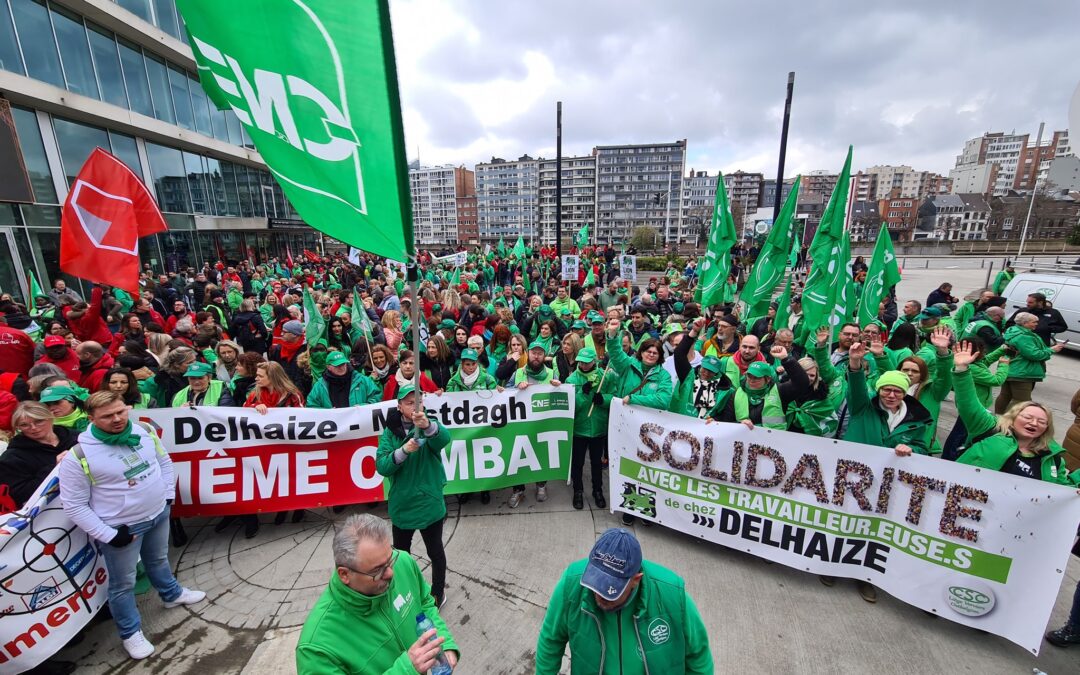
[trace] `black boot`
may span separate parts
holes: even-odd
[[[293,512],[291,523],[298,523],[302,521],[304,517],[304,510],[297,510]]]
[[[188,537],[184,528],[180,520],[176,518],[170,518],[170,528],[172,539],[172,543],[174,547],[182,547],[188,543]]]
[[[280,525],[284,523],[288,514],[288,511],[280,511],[275,514],[274,523],[276,525]]]
[[[1080,626],[1074,626],[1067,624],[1061,628],[1050,632],[1045,635],[1045,639],[1052,644],[1059,647],[1068,647],[1076,645],[1080,645]]]
[[[220,533],[226,529],[236,520],[237,516],[225,516],[215,525],[213,529],[215,533]]]
[[[244,530],[245,538],[250,539],[254,537],[258,532],[260,527],[260,523],[257,515],[244,516]]]
[[[607,503],[602,491],[598,490],[592,493],[595,506],[599,509],[604,509],[607,507]]]
[[[489,491],[482,491],[480,494],[480,498],[481,504],[485,505],[489,504],[491,500],[491,496]]]
[[[574,509],[578,510],[582,510],[584,507],[583,493],[579,490],[575,490],[573,494],[572,503]]]
[[[332,507],[332,513],[337,514],[339,514],[343,512],[347,507],[347,505],[338,505]]]

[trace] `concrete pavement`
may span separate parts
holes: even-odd
[[[676,570],[685,580],[707,624],[718,673],[931,673],[1028,674],[1036,667],[1052,675],[1080,672],[1080,647],[1065,651],[1046,644],[1037,659],[1010,642],[925,614],[882,593],[876,606],[861,601],[851,581],[827,589],[813,576],[662,528],[636,526],[646,557]],[[146,634],[159,651],[142,663],[128,661],[110,620],[91,627],[85,640],[60,653],[60,658],[77,661],[84,673],[293,673],[293,650],[302,621],[329,579],[332,567],[331,542],[333,524],[347,516],[320,509],[307,511],[302,523],[273,526],[267,516],[256,539],[245,540],[237,527],[216,535],[203,519],[187,521],[191,542],[172,554],[181,583],[208,591],[208,603],[165,611],[154,593],[139,597]],[[574,512],[566,485],[549,484],[550,501],[538,505],[530,488],[527,501],[517,511],[507,508],[508,489],[497,493],[487,507],[474,500],[461,506],[451,497],[445,535],[449,564],[448,601],[443,614],[465,652],[458,673],[531,673],[535,641],[551,589],[567,564],[585,555],[598,533],[619,523],[618,517],[592,508]],[[1057,436],[1062,438],[1071,420],[1069,400],[1080,383],[1080,357],[1065,352],[1054,359],[1047,382],[1036,388],[1037,397],[1055,410]],[[936,263],[925,270],[909,265],[900,289],[900,299],[924,299],[929,291],[948,279],[961,295],[984,285],[985,269],[944,269]],[[1050,626],[1063,624],[1080,574],[1080,559],[1071,559]],[[940,434],[946,434],[954,417],[952,403],[944,404]],[[417,536],[413,550],[426,568],[422,541]],[[385,517],[384,506],[372,510]]]

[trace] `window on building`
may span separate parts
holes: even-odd
[[[210,197],[210,187],[207,179],[204,158],[199,155],[188,152],[182,152],[185,171],[188,180],[192,201],[192,212],[196,214],[204,214],[213,215]]]
[[[5,2],[0,4],[0,69],[25,75],[25,71],[19,50],[13,21]]]
[[[145,146],[156,193],[161,210],[179,213],[191,213],[191,205],[184,163],[181,151],[171,148],[147,142]]]
[[[88,35],[90,47],[93,57],[96,74],[102,100],[124,108],[128,108],[128,103],[123,75],[117,45],[111,33],[88,23]]]
[[[220,164],[218,160],[207,157],[204,158],[206,167],[206,174],[209,187],[213,213],[219,215],[223,215],[227,213],[226,197],[225,190],[225,184],[222,177]]]
[[[108,132],[112,148],[112,153],[141,178],[143,176],[141,163],[138,152],[135,138],[127,135],[112,131]]]
[[[163,60],[151,55],[145,54],[145,62],[152,96],[155,118],[175,125],[177,121],[173,105],[168,74],[168,68]]]
[[[175,66],[168,64],[168,77],[178,126],[191,130],[195,130],[195,119],[188,87],[188,77],[185,71]]]
[[[152,22],[151,12],[149,4],[149,0],[116,0],[120,6],[138,16],[148,23]]]
[[[156,25],[164,31],[177,39],[181,39],[181,34],[174,0],[153,0],[156,20]]]
[[[25,61],[26,70],[29,77],[63,88],[65,84],[48,10],[43,0],[11,0],[11,7]]]
[[[86,31],[81,18],[53,4],[51,10],[53,24],[59,47],[68,90],[78,94],[94,98],[100,98]]]
[[[68,185],[70,187],[82,166],[97,146],[109,151],[111,147],[106,130],[81,123],[58,118],[53,118],[53,125]]]
[[[36,203],[57,204],[58,200],[50,169],[43,144],[36,114],[30,110],[19,108],[12,108],[12,112],[24,161],[33,189]]]
[[[198,132],[207,136],[213,136],[210,108],[212,105],[197,79],[189,75],[188,81],[195,118],[195,125]]]
[[[240,201],[236,186],[235,173],[235,165],[223,159],[220,163],[221,174],[225,192],[225,202],[226,206],[224,215],[233,216],[241,216]]]
[[[155,116],[153,103],[151,97],[146,67],[141,48],[120,38],[117,42],[123,74],[125,88],[127,93],[130,110],[151,117]]]

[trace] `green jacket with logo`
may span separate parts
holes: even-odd
[[[905,396],[904,402],[907,407],[906,416],[891,432],[888,427],[886,413],[878,404],[877,396],[871,397],[866,384],[866,375],[864,370],[852,371],[848,371],[848,407],[849,421],[842,440],[889,448],[894,448],[901,443],[910,446],[915,453],[926,455],[930,452],[927,443],[927,429],[932,426],[932,418],[929,412],[920,402],[910,395]]]
[[[988,410],[993,406],[993,388],[1001,386],[1008,377],[1010,370],[1010,362],[998,363],[996,371],[991,371],[989,367],[998,362],[1005,352],[1006,347],[1002,346],[969,365],[969,370],[974,383],[977,397],[981,405]]]
[[[348,406],[359,406],[381,402],[383,392],[370,377],[363,373],[353,370],[349,391]],[[312,387],[311,391],[306,400],[305,407],[312,408],[329,409],[334,407],[330,398],[328,385],[325,376],[319,378]]]
[[[1016,349],[1017,353],[1013,358],[1010,365],[1009,380],[1028,380],[1041,381],[1045,379],[1046,363],[1054,353],[1045,343],[1041,337],[1029,329],[1018,325],[1013,325],[1007,329],[1004,336],[1006,343]]]
[[[400,412],[395,408],[388,411],[386,425],[380,436],[376,459],[376,470],[387,479],[385,485],[389,513],[392,523],[402,529],[423,529],[447,516],[443,490],[447,480],[441,457],[441,450],[450,443],[450,435],[446,428],[431,419],[432,426],[437,430],[431,435],[421,434],[425,441],[420,449],[406,456],[401,464],[396,463],[394,456],[396,450],[404,446],[409,437],[404,428]]]
[[[603,376],[604,370],[598,367],[586,373],[577,368],[568,376],[565,384],[573,386],[575,398],[574,435],[586,438],[593,438],[607,435],[608,431],[609,407],[612,397],[611,393],[614,374],[610,372],[608,378]],[[602,393],[604,404],[594,406],[594,394],[598,392]],[[585,383],[591,383],[590,391],[586,394],[583,390]],[[599,385],[603,379],[603,387]]]
[[[569,566],[553,591],[538,640],[535,671],[537,675],[555,675],[560,672],[566,644],[570,645],[570,675],[646,675],[713,674],[714,666],[705,627],[694,603],[685,590],[684,581],[672,571],[649,561],[642,561],[643,578],[628,603],[620,611],[606,612],[597,606],[594,593],[580,584],[588,560],[579,560]]]
[[[613,375],[617,376],[613,395],[619,398],[630,396],[630,403],[659,410],[668,410],[673,392],[673,388],[670,374],[659,364],[646,371],[640,361],[628,355],[620,349],[615,349],[608,352],[610,366],[614,371]],[[621,344],[621,334],[613,338],[615,344]]]
[[[997,423],[997,417],[988,411],[978,399],[970,370],[953,372],[957,411],[967,430],[969,440],[984,436],[974,443],[957,459],[958,463],[976,466],[997,471],[1018,451],[1018,444],[1015,438],[1009,435],[993,431]],[[1064,456],[1064,448],[1051,439],[1047,452],[1041,456],[1041,478],[1045,481],[1068,486],[1080,485],[1080,469],[1069,475]]]
[[[436,608],[428,585],[414,559],[403,552],[395,563],[393,577],[386,591],[378,596],[365,596],[346,586],[334,572],[327,588],[320,597],[306,619],[296,647],[296,670],[299,675],[326,675],[344,673],[356,675],[416,675],[408,656],[408,650],[416,640],[416,615],[422,612],[434,623],[439,636],[445,638],[443,650],[461,652]]]

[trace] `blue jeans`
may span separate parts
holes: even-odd
[[[1078,582],[1067,624],[1075,628],[1080,628],[1080,582]]]
[[[108,597],[110,611],[117,626],[121,639],[127,639],[141,630],[141,619],[137,609],[134,591],[136,579],[136,569],[140,556],[151,584],[158,592],[163,601],[170,602],[180,596],[183,590],[172,572],[168,557],[170,508],[168,504],[154,519],[127,526],[130,533],[138,537],[126,546],[118,548],[105,543],[100,546],[109,576]]]

